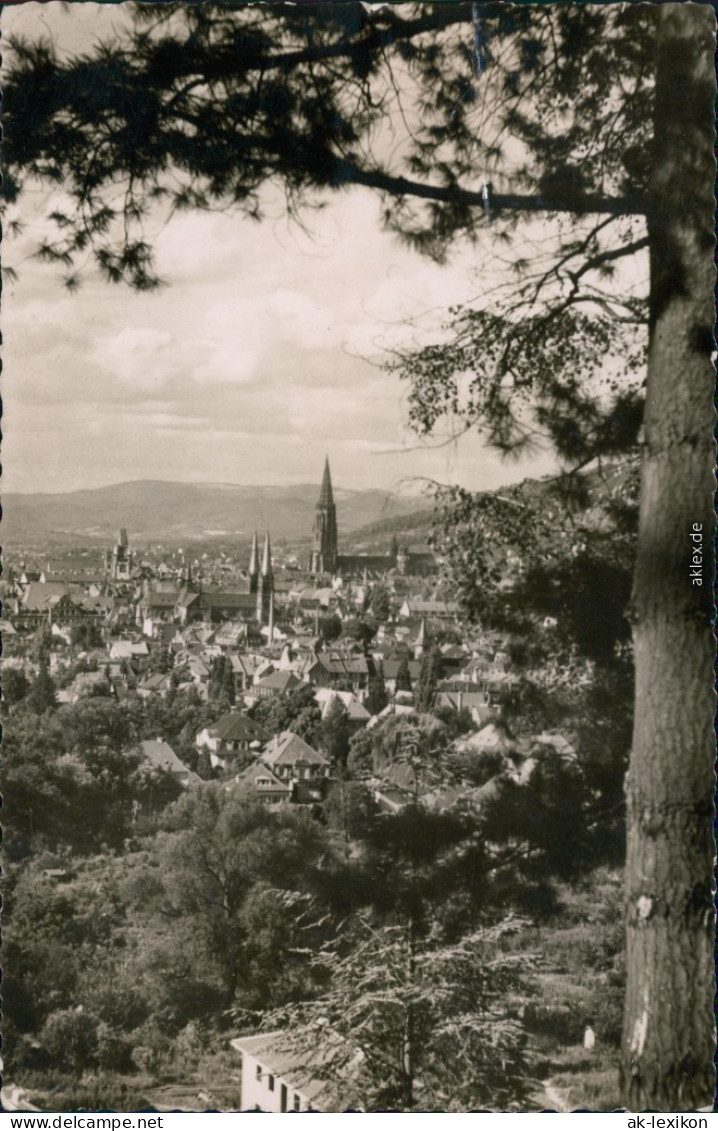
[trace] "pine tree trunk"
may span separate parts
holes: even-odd
[[[416,928],[414,915],[410,913],[407,931],[407,984],[408,994],[403,1039],[402,1058],[403,1104],[407,1111],[411,1111],[414,1105],[414,1020],[412,999],[416,973]]]
[[[633,744],[627,788],[628,820],[627,893],[627,989],[622,1066],[623,1102],[632,1110],[686,1111],[712,1104],[714,1092],[712,821],[714,779],[712,585],[713,563],[713,372],[711,362],[713,315],[713,12],[708,5],[670,3],[657,7],[655,130],[656,143],[648,223],[651,247],[650,339],[638,550],[633,596],[636,702]],[[702,549],[700,572],[693,563],[693,551]]]

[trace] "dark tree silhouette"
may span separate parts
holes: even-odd
[[[349,746],[349,732],[347,711],[340,697],[336,696],[333,700],[321,725],[322,745],[333,766],[343,768],[346,764]]]
[[[440,673],[440,654],[433,648],[422,657],[419,675],[414,688],[414,704],[418,713],[430,713],[435,704]]]
[[[32,711],[39,715],[43,714],[49,710],[54,710],[57,706],[57,700],[55,683],[50,674],[48,662],[43,653],[39,666],[38,674],[32,682],[27,697],[27,702]]]
[[[408,659],[404,658],[400,662],[396,674],[395,687],[396,691],[400,691],[411,692],[412,686],[408,663]]]
[[[373,715],[379,714],[386,706],[388,702],[388,697],[385,684],[383,664],[379,662],[370,676],[368,682],[368,690],[367,697],[364,704],[367,710]]]

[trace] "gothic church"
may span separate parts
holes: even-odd
[[[436,564],[433,554],[425,550],[412,552],[405,546],[400,546],[394,536],[389,552],[382,555],[339,555],[338,550],[338,533],[336,512],[329,463],[326,456],[319,498],[315,508],[310,565],[310,571],[315,574],[359,575],[364,574],[384,574],[394,570],[401,574],[425,575],[436,572]]]

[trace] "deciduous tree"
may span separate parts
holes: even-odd
[[[41,715],[48,711],[54,710],[57,706],[57,700],[55,684],[50,674],[48,660],[43,653],[39,662],[38,674],[32,682],[26,698],[28,706],[34,713]]]

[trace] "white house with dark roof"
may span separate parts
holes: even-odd
[[[285,731],[275,736],[267,746],[262,756],[262,761],[282,780],[290,779],[298,782],[328,778],[330,773],[330,762],[324,755],[312,747],[292,731]]]
[[[252,749],[259,749],[270,737],[269,733],[246,714],[235,711],[223,716],[215,723],[202,729],[196,736],[195,744],[199,750],[203,747],[209,749],[211,765],[225,765],[225,756],[233,754],[245,753]]]
[[[326,1064],[329,1054],[321,1048],[300,1053],[292,1047],[287,1035],[279,1031],[231,1039],[230,1044],[241,1057],[241,1111],[254,1111],[267,1113],[320,1112],[332,1109]],[[361,1054],[355,1053],[354,1061],[359,1064]],[[329,1050],[330,1056],[336,1049],[335,1043]]]

